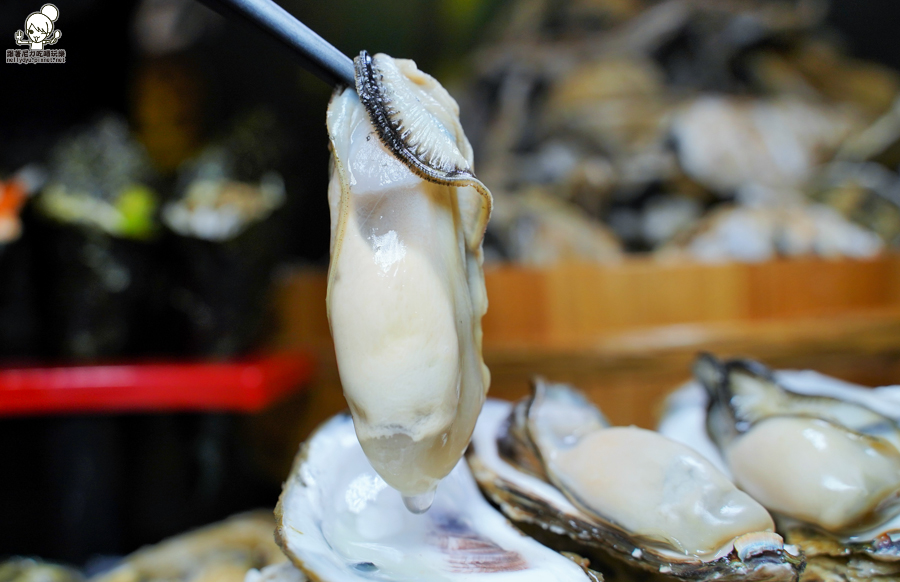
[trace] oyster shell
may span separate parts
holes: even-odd
[[[419,516],[404,510],[400,497],[370,466],[357,439],[350,416],[341,414],[324,423],[301,448],[276,508],[277,527],[276,539],[294,564],[313,580],[324,582],[351,582],[355,580],[415,581],[426,580],[479,580],[483,574],[498,582],[586,581],[590,579],[583,567],[523,535],[481,497],[465,463],[461,462],[440,484],[431,510]]]
[[[722,363],[706,356],[694,370],[708,384],[718,386],[723,379],[722,372],[731,370],[736,381],[749,391],[731,386],[728,391],[748,396],[736,403],[744,411],[737,413],[746,420],[734,423],[744,429],[749,428],[747,421],[760,414],[754,404],[764,404],[771,409],[774,403],[782,402],[787,413],[818,414],[842,420],[864,430],[873,431],[892,440],[890,425],[872,421],[879,414],[896,423],[900,416],[900,387],[871,389],[845,382],[810,371],[771,371],[757,363],[741,360]],[[807,567],[801,580],[805,582],[852,582],[883,579],[896,580],[900,573],[900,517],[895,517],[866,531],[849,534],[832,533],[809,523],[774,513],[778,530],[790,544],[798,546],[807,558]],[[698,380],[684,386],[668,398],[659,431],[695,448],[724,471],[729,471],[725,457],[711,435],[718,434],[717,440],[724,443],[739,439],[741,433],[724,431],[716,425],[728,426],[728,415],[714,412],[720,405],[710,405],[709,390],[702,387]],[[785,481],[783,485],[792,485],[793,481]]]
[[[707,420],[708,430],[734,476],[736,483],[773,511],[853,541],[872,540],[883,533],[878,528],[900,514],[900,427],[895,420],[861,404],[829,396],[796,394],[780,385],[770,370],[756,362],[745,360],[720,361],[705,353],[695,363],[695,376],[711,395]],[[892,542],[877,548],[873,546],[866,552],[875,556],[886,553],[893,559],[900,559],[900,545]]]
[[[155,545],[142,548],[126,557],[113,569],[90,578],[89,582],[175,582],[179,581],[202,582],[242,582],[249,569],[267,567],[286,562],[285,557],[274,542],[272,535],[275,523],[270,511],[257,510],[233,516],[219,522],[169,538]]]
[[[576,552],[601,561],[610,556],[640,568],[685,579],[756,580],[796,580],[804,564],[801,558],[787,551],[780,536],[771,532],[774,525],[765,510],[727,481],[720,472],[694,452],[655,433],[632,427],[610,428],[600,412],[570,387],[536,382],[534,396],[514,405],[488,400],[479,419],[467,458],[481,489],[514,521],[540,526],[545,530],[542,541],[552,546],[575,544]]]
[[[488,307],[482,269],[481,243],[491,208],[491,193],[471,174],[472,150],[460,126],[457,105],[436,80],[416,69],[414,62],[364,54],[357,59],[359,97],[351,88],[336,92],[328,108],[327,121],[333,159],[329,193],[332,227],[327,306],[342,385],[363,450],[380,476],[404,496],[411,511],[426,511],[438,482],[453,469],[464,452],[489,385],[489,374],[481,355],[481,318]]]
[[[251,569],[245,574],[244,582],[307,582],[308,580],[305,574],[294,566],[290,561],[272,565],[259,569]]]

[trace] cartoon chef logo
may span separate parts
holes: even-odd
[[[31,63],[66,63],[66,53],[65,49],[47,48],[57,43],[62,35],[61,31],[55,28],[55,23],[59,16],[59,9],[53,4],[43,4],[39,11],[29,14],[25,20],[25,31],[17,30],[14,35],[16,45],[28,47],[23,49],[6,49],[6,63],[26,64]]]
[[[31,50],[42,50],[46,47],[57,43],[61,37],[61,31],[53,27],[59,16],[59,9],[54,4],[44,4],[39,11],[31,13],[25,20],[25,32],[17,30],[14,36],[17,45],[28,45]]]

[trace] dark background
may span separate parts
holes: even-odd
[[[245,23],[223,22],[188,53],[201,77],[204,131],[211,137],[223,121],[256,104],[274,111],[286,142],[284,166],[292,234],[287,250],[289,257],[327,263],[328,223],[326,197],[328,151],[324,115],[331,89],[298,67],[282,48]],[[135,70],[143,59],[134,45],[131,22],[138,3],[133,0],[57,0],[61,18],[55,23],[64,35],[55,47],[67,49],[65,65],[1,65],[0,77],[0,176],[36,159],[42,159],[61,134],[74,126],[90,122],[102,111],[116,111],[130,117],[133,113]],[[373,3],[356,0],[330,0],[326,2],[287,1],[280,4],[351,57],[363,49],[416,59],[423,71],[455,70],[466,50],[477,38],[477,30],[465,27],[466,22],[483,23],[494,10],[498,0],[468,2],[475,7],[461,16],[449,17],[444,13],[452,2],[414,1]],[[40,0],[4,0],[0,5],[0,40],[0,48],[16,48],[12,34],[23,27],[25,16],[41,7]],[[442,18],[457,21],[442,25]]]
[[[327,138],[324,126],[324,113],[330,93],[329,88],[297,66],[279,46],[245,24],[225,22],[190,52],[202,74],[204,131],[213,135],[216,126],[250,105],[264,105],[274,111],[287,142],[285,166],[291,228],[287,251],[289,257],[322,263],[327,261],[328,220],[324,192],[327,182]],[[0,65],[0,175],[43,156],[62,133],[79,124],[87,123],[104,111],[116,111],[128,116],[132,113],[135,68],[142,60],[132,40],[131,21],[138,3],[132,0],[57,0],[61,18],[56,23],[64,35],[57,47],[67,49],[67,63],[58,65]],[[363,49],[416,59],[422,69],[437,74],[443,81],[466,68],[466,51],[476,44],[485,22],[496,12],[502,0],[484,0],[477,2],[423,0],[373,3],[360,0],[331,0],[324,2],[281,1],[282,5],[349,56]],[[900,19],[900,5],[890,0],[833,0],[828,20],[845,37],[850,54],[900,68],[900,44],[896,40],[896,26]],[[40,7],[35,0],[6,0],[0,4],[0,40],[0,48],[14,48],[13,33],[22,28],[25,16]]]

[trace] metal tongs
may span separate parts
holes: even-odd
[[[486,216],[490,215],[491,199],[489,191],[476,177],[467,162],[463,164],[435,165],[443,159],[429,150],[408,142],[409,131],[393,119],[385,107],[386,99],[379,75],[373,65],[373,60],[366,51],[361,51],[356,63],[271,0],[200,0],[226,16],[236,16],[254,25],[289,49],[303,67],[333,87],[348,87],[356,90],[383,144],[412,171],[424,179],[441,184],[475,187],[484,200],[480,211]]]
[[[354,64],[352,60],[272,0],[201,0],[207,5],[226,17],[236,16],[252,24],[271,37],[277,40],[293,54],[301,66],[331,86],[341,85],[355,88],[355,77]]]

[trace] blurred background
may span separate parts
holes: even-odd
[[[689,363],[698,350],[759,358],[776,367],[812,368],[867,385],[898,384],[900,372],[900,46],[894,40],[900,7],[887,0],[427,0],[390,2],[278,2],[350,57],[364,49],[413,59],[454,94],[475,153],[477,174],[493,191],[496,207],[484,242],[490,310],[484,321],[486,361],[493,372],[492,396],[512,398],[524,393],[532,373],[579,384],[616,423],[653,427],[661,398],[689,376]],[[227,20],[194,0],[58,0],[60,40],[48,49],[65,50],[65,63],[0,64],[0,464],[0,556],[37,556],[101,573],[136,548],[240,511],[273,506],[297,446],[319,422],[344,408],[324,308],[329,226],[326,198],[328,152],[324,116],[331,90],[255,29]],[[22,0],[0,3],[0,27],[7,59],[16,55],[14,34],[40,5]],[[226,395],[222,378],[259,376],[257,400]],[[129,400],[137,380],[110,380],[111,364],[147,381],[139,401]],[[108,388],[87,399],[71,398],[96,386]]]

